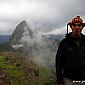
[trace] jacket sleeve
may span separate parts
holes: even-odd
[[[63,46],[62,41],[59,45],[56,56],[56,70],[57,80],[58,84],[63,84],[64,83],[63,78],[63,72],[62,74],[63,70],[63,65],[62,67],[63,63],[62,61],[63,59]]]

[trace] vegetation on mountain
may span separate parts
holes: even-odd
[[[8,51],[2,51],[4,52],[0,52],[0,69],[3,69],[3,73],[4,71],[6,72],[2,74],[5,75],[4,78],[4,79],[9,78],[13,85],[48,85],[50,82],[50,84],[56,79],[52,79],[53,75],[52,71],[48,68],[47,68],[37,65],[27,58],[23,56],[25,55],[20,54],[16,52]],[[0,73],[0,79],[3,77]],[[6,83],[4,80],[3,83]]]

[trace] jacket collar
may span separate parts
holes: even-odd
[[[66,39],[70,40],[74,40],[75,39],[76,41],[76,38],[73,38],[72,33],[71,31],[68,35],[66,33],[66,37],[65,35]],[[80,37],[81,36],[79,39],[84,40],[85,40],[85,35],[81,33]]]

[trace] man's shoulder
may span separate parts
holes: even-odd
[[[65,39],[67,38],[63,38],[60,42],[60,45],[65,44],[67,40]]]
[[[62,43],[66,41],[67,41],[66,37],[62,39],[61,42]]]
[[[85,35],[83,34],[81,34],[82,39],[81,37],[81,39],[85,41]]]

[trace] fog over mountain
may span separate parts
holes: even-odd
[[[43,33],[36,30],[29,24],[25,21],[23,21],[19,24],[18,25],[14,31],[10,39],[10,43],[13,48],[17,51],[23,53],[29,58],[38,64],[39,64],[53,68],[55,67],[55,56],[57,51],[57,47],[59,43],[59,36],[43,34]]]

